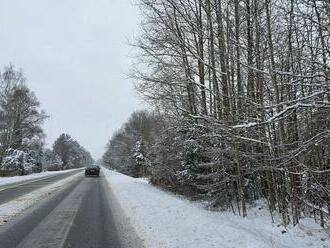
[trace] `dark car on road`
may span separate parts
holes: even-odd
[[[100,167],[98,166],[92,166],[94,167],[89,167],[85,168],[85,176],[96,176],[98,177],[100,173]]]

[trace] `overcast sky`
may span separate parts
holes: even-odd
[[[43,109],[51,116],[44,126],[47,136],[48,147],[63,132],[70,134],[89,150],[96,159],[101,157],[106,143],[114,131],[120,127],[134,110],[141,109],[142,105],[135,92],[131,80],[127,78],[131,57],[134,53],[128,43],[138,32],[139,17],[137,8],[131,4],[131,0],[0,0],[0,63],[1,69],[10,63],[22,69],[27,79],[28,86],[35,92],[41,103]]]

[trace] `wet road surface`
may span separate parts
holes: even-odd
[[[31,209],[21,217],[16,219],[7,225],[0,227],[0,247],[10,248],[14,247],[23,248],[38,248],[45,247],[49,248],[62,247],[87,248],[110,247],[117,248],[121,247],[118,237],[108,195],[108,190],[106,181],[102,174],[100,177],[85,177],[81,171],[81,176],[75,179],[64,189]],[[26,192],[36,187],[36,183],[44,183],[39,181],[28,185]],[[16,189],[12,189],[15,195],[22,194]],[[8,201],[8,196],[2,200],[0,195],[0,202]]]

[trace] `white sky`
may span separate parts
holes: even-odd
[[[100,158],[104,151],[105,145],[113,132],[120,127],[134,110],[141,109],[142,105],[134,90],[133,84],[127,75],[133,50],[128,43],[138,31],[139,18],[137,7],[133,6],[131,0],[0,0],[0,65],[1,69],[10,63],[23,70],[30,88],[35,92],[41,103],[43,109],[51,116],[44,126],[47,137],[48,147],[63,132],[69,133],[91,152],[95,159]]]

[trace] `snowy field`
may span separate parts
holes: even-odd
[[[24,181],[36,179],[40,179],[44,177],[60,174],[66,173],[71,171],[78,170],[76,169],[69,169],[71,170],[57,171],[53,171],[37,173],[32,174],[23,176],[4,177],[0,177],[0,187],[4,186],[8,184],[16,183],[21,182],[23,183]]]
[[[200,204],[189,201],[183,198],[161,190],[149,184],[144,180],[136,179],[108,170],[104,168],[103,170],[116,201],[119,205],[137,234],[144,241],[146,248],[207,248],[211,247],[232,248],[255,248],[278,247],[291,248],[296,247],[303,248],[307,247],[318,248],[330,248],[330,243],[329,234],[311,219],[305,219],[297,226],[286,229],[280,225],[272,224],[270,217],[267,210],[262,204],[248,211],[248,217],[244,219],[229,212],[214,212],[204,209]]]
[[[8,221],[12,218],[23,212],[25,210],[29,208],[42,199],[46,197],[60,189],[65,185],[71,182],[76,178],[80,177],[82,173],[78,173],[71,176],[65,178],[54,183],[36,190],[32,191],[32,192],[17,198],[4,204],[0,205],[0,225],[1,225]],[[44,175],[48,175],[50,173],[45,173]],[[53,174],[55,172],[50,172]]]

